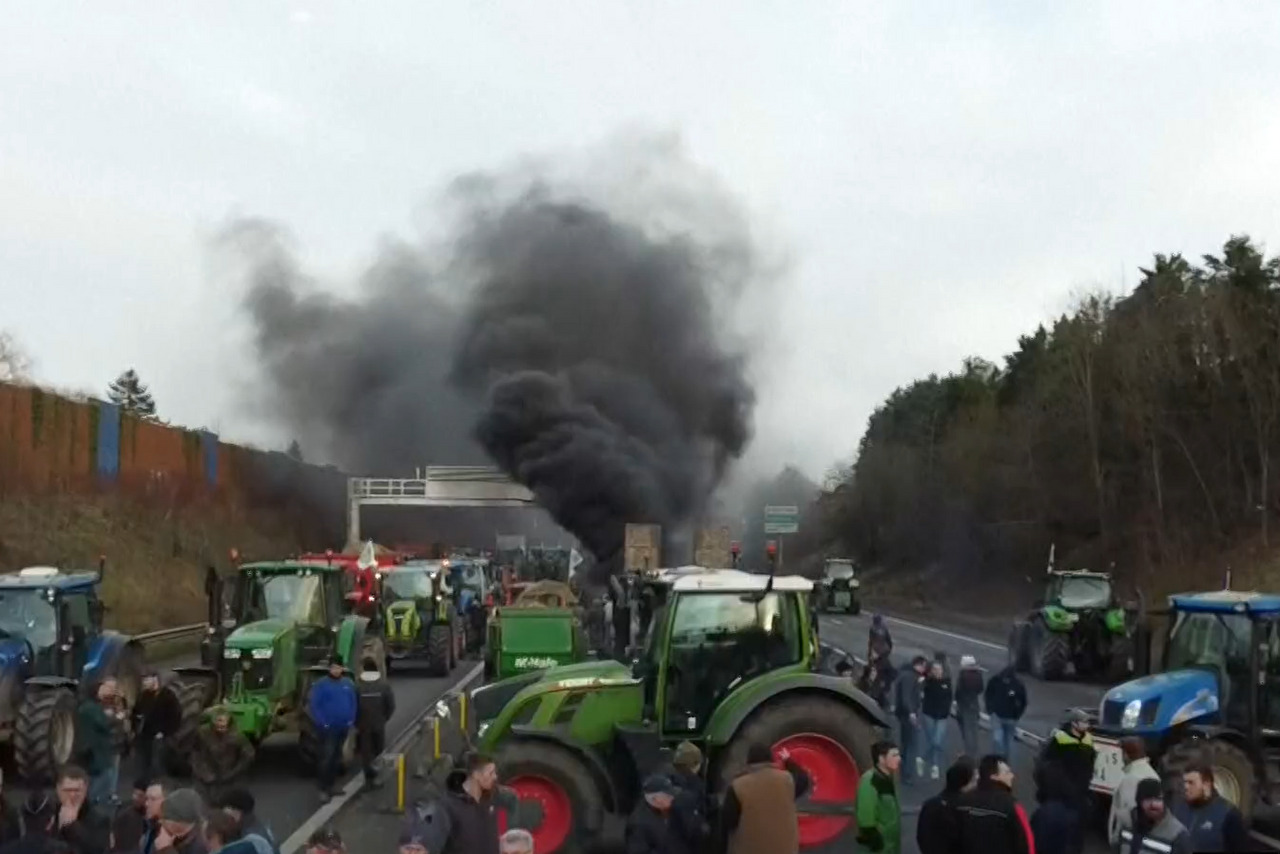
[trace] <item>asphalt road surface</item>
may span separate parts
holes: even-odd
[[[259,816],[269,824],[278,841],[283,842],[321,806],[314,773],[302,768],[296,756],[296,735],[277,735],[267,740],[259,749],[253,766],[244,784],[255,796]],[[476,661],[464,660],[448,677],[432,677],[408,664],[400,665],[389,678],[396,696],[396,711],[389,724],[387,732],[388,743],[392,742],[410,726],[424,708],[434,703],[475,666]],[[121,763],[120,790],[122,799],[128,799],[134,776],[131,758]],[[197,655],[155,664],[160,669],[199,661]],[[12,800],[17,804],[25,793],[21,786],[6,786]],[[336,783],[340,789],[345,779]]]

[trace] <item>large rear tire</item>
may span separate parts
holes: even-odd
[[[166,743],[165,756],[161,757],[162,764],[170,774],[177,776],[188,776],[191,770],[188,757],[192,755],[203,713],[213,699],[210,695],[210,685],[202,681],[186,681],[176,680],[160,689],[172,692],[178,701],[182,715],[179,727],[173,738]]]
[[[1106,674],[1108,679],[1113,683],[1119,683],[1132,678],[1136,671],[1136,665],[1135,650],[1132,637],[1127,635],[1117,635],[1113,638],[1110,648]]]
[[[452,637],[449,625],[433,624],[428,631],[427,646],[427,660],[430,668],[436,676],[447,676],[452,668]]]
[[[77,705],[76,694],[69,688],[49,688],[28,686],[15,722],[14,739],[14,755],[19,776],[28,783],[37,784],[53,783],[59,767],[71,761],[74,754]]]
[[[1028,624],[1019,620],[1012,625],[1008,639],[1008,664],[1012,666],[1017,673],[1027,672],[1028,666],[1027,646],[1028,642]]]
[[[733,737],[718,768],[718,780],[722,791],[746,767],[749,744],[758,743],[772,745],[776,756],[780,748],[786,748],[809,775],[812,785],[808,800],[819,803],[853,803],[861,774],[871,768],[871,746],[877,739],[874,726],[854,708],[835,698],[809,696],[786,698],[768,703],[753,713]],[[852,819],[846,815],[801,815],[800,820],[801,848],[815,848],[830,844],[849,830]]]
[[[1207,764],[1213,769],[1215,790],[1240,810],[1247,828],[1250,824],[1257,798],[1257,785],[1253,763],[1245,752],[1231,743],[1221,740],[1189,739],[1174,746],[1166,752],[1161,762],[1162,775],[1167,790],[1180,791],[1180,776],[1190,765]]]
[[[600,791],[584,762],[568,750],[550,743],[514,738],[503,742],[496,757],[501,779],[520,796],[521,801],[536,801],[541,808],[541,816],[536,827],[528,828],[534,837],[534,850],[540,854],[569,854],[578,850],[584,841],[598,834],[603,825],[605,809]],[[508,820],[505,814],[500,820],[500,830],[505,831]]]
[[[1035,621],[1030,628],[1031,637],[1033,642],[1030,657],[1031,673],[1035,678],[1047,681],[1059,680],[1063,677],[1070,659],[1070,650],[1067,636],[1062,633],[1050,631],[1041,621]]]

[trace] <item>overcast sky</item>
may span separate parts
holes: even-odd
[[[458,172],[501,165],[520,155],[585,146],[629,126],[679,134],[691,158],[715,170],[792,259],[775,313],[780,346],[763,369],[756,461],[770,466],[793,460],[814,476],[854,449],[871,410],[896,386],[932,371],[951,371],[967,353],[1000,360],[1021,333],[1066,307],[1073,289],[1133,286],[1137,268],[1156,251],[1201,254],[1241,231],[1280,248],[1280,5],[1256,2],[886,3],[751,0],[432,2],[116,2],[7,3],[0,37],[0,326],[21,338],[46,384],[97,390],[127,365],[151,382],[164,417],[262,443],[280,439],[234,406],[237,386],[246,376],[243,327],[209,271],[207,240],[218,225],[236,213],[270,216],[290,225],[311,268],[347,274],[368,259],[381,234],[411,233],[425,197]]]

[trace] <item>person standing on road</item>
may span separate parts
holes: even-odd
[[[443,801],[444,838],[443,854],[498,854],[498,837],[497,808],[501,806],[496,763],[491,757],[480,753],[470,753],[465,757],[463,769],[452,772],[446,782],[447,793]]]
[[[1084,831],[1080,815],[1075,806],[1072,788],[1061,768],[1051,763],[1036,770],[1038,808],[1030,820],[1036,847],[1036,854],[1081,854],[1084,842]]]
[[[978,755],[979,745],[980,706],[984,688],[984,680],[975,658],[970,655],[961,656],[960,671],[955,684],[956,715],[961,733],[965,754],[971,757]]]
[[[1161,782],[1157,780],[1143,779],[1137,785],[1135,796],[1138,804],[1131,814],[1130,826],[1121,830],[1119,842],[1112,848],[1115,854],[1197,854],[1199,850],[1215,850],[1194,848],[1188,829],[1166,809]],[[1244,852],[1249,848],[1219,849]]]
[[[255,752],[248,739],[233,726],[231,716],[226,710],[221,708],[214,711],[212,721],[198,730],[190,759],[192,775],[201,794],[211,802],[218,802],[225,788],[233,785],[249,768],[254,760]]]
[[[960,817],[957,811],[958,800],[964,793],[972,791],[977,786],[977,768],[973,759],[968,756],[961,756],[947,770],[944,790],[921,806],[917,822],[917,844],[920,854],[960,854]]]
[[[895,672],[887,656],[873,650],[869,655],[867,662],[858,678],[856,686],[870,697],[883,708],[889,708],[889,694],[893,684]]]
[[[175,790],[167,794],[161,807],[161,829],[155,841],[155,854],[208,854],[202,831],[204,804],[198,792],[193,789],[185,788]]]
[[[1190,767],[1182,775],[1183,800],[1175,804],[1173,814],[1189,831],[1193,851],[1200,852],[1241,852],[1250,850],[1249,835],[1239,809],[1215,791],[1213,770],[1207,764]]]
[[[627,854],[692,854],[691,849],[686,849],[675,833],[671,820],[671,811],[677,789],[666,775],[656,774],[646,778],[642,785],[642,797],[629,817],[626,825],[625,836]]]
[[[167,742],[177,733],[182,721],[182,709],[178,698],[168,686],[162,686],[158,674],[154,671],[149,671],[142,677],[141,690],[132,712],[134,746],[137,756],[137,773],[140,778],[154,779],[162,774]]]
[[[148,779],[139,779],[134,782],[131,800],[116,811],[111,827],[110,850],[114,852],[134,852],[138,850],[146,827],[146,791],[150,784]]]
[[[256,802],[252,794],[245,788],[236,788],[225,792],[220,804],[222,810],[233,815],[240,824],[244,838],[253,844],[257,854],[280,854],[278,845],[269,826],[261,821],[256,812]]]
[[[377,776],[377,761],[385,748],[386,727],[395,710],[395,698],[391,687],[378,669],[377,661],[372,657],[364,659],[360,676],[357,727],[358,743],[366,786],[372,788],[380,785]]]
[[[347,854],[347,849],[340,834],[331,828],[325,828],[317,829],[309,838],[304,849],[306,854]]]
[[[698,747],[689,741],[683,741],[676,748],[672,762],[674,770],[672,781],[677,790],[671,813],[671,820],[674,832],[689,851],[700,850],[710,838],[706,789],[700,774],[703,757]]]
[[[165,793],[165,786],[159,782],[152,782],[146,789],[144,815],[145,823],[143,833],[137,849],[141,854],[155,854],[156,848],[156,841],[161,830],[161,814]]]
[[[59,809],[57,801],[45,790],[35,790],[29,794],[22,806],[22,821],[25,831],[21,838],[10,841],[0,847],[0,854],[69,854],[72,850],[68,844],[56,837],[55,830]]]
[[[873,652],[886,659],[892,651],[893,643],[891,635],[885,623],[882,615],[876,614],[872,618],[868,639],[868,651],[867,658],[870,659]]]
[[[873,744],[871,751],[873,767],[872,772],[862,777],[855,798],[857,833],[854,851],[878,854],[901,854],[901,815],[900,802],[894,777],[901,765],[902,758],[899,748],[891,742],[882,741]]]
[[[986,710],[990,717],[993,752],[998,755],[1012,756],[1017,733],[1017,725],[1027,707],[1027,690],[1011,663],[988,681],[984,695]]]
[[[244,838],[242,828],[234,816],[224,811],[213,811],[204,822],[203,833],[206,848],[213,854],[255,854],[255,849],[252,843]]]
[[[56,835],[77,854],[102,854],[108,849],[110,832],[110,819],[88,800],[90,782],[88,772],[77,766],[65,766],[59,771],[56,789],[59,804]]]
[[[923,656],[917,656],[902,671],[895,681],[894,700],[894,713],[898,721],[902,766],[900,778],[903,785],[910,785],[915,777],[924,775],[924,757],[918,754],[921,703],[927,663]]]
[[[75,735],[75,756],[90,776],[89,801],[95,804],[111,804],[116,798],[116,774],[118,767],[120,739],[118,726],[119,718],[115,698],[117,682],[108,677],[100,682],[93,697],[86,697],[77,708]]]
[[[937,780],[940,776],[940,767],[944,760],[946,739],[954,695],[951,679],[947,674],[943,665],[936,660],[930,664],[929,672],[923,683],[921,705],[924,722],[923,728],[926,740],[925,764],[929,766],[931,779]]]
[[[1005,758],[998,755],[989,755],[982,758],[978,766],[978,784],[974,790],[961,796],[957,802],[957,811],[960,817],[960,854],[1036,854],[1034,840],[1026,813],[1013,795],[1014,774]]]
[[[809,777],[784,749],[779,755],[784,768],[776,767],[769,747],[759,743],[748,744],[745,769],[729,783],[720,812],[720,830],[726,854],[797,854],[799,848],[797,799],[805,796],[811,785]]]
[[[1121,740],[1120,745],[1124,761],[1124,773],[1113,795],[1108,825],[1108,836],[1110,844],[1115,847],[1120,841],[1120,830],[1131,827],[1133,810],[1137,806],[1136,793],[1138,783],[1144,779],[1160,780],[1159,774],[1155,771],[1146,755],[1145,745],[1142,739],[1134,737],[1128,737]]]
[[[1090,732],[1088,714],[1082,709],[1072,709],[1062,727],[1055,729],[1047,741],[1041,754],[1039,764],[1056,764],[1061,768],[1070,783],[1076,805],[1081,817],[1082,824],[1088,826],[1090,811],[1090,790],[1095,764],[1096,752]]]
[[[350,730],[356,721],[358,702],[357,694],[353,684],[345,675],[345,669],[341,661],[334,659],[329,664],[327,676],[313,684],[309,695],[308,712],[319,736],[318,777],[321,801],[326,803],[334,793],[334,787],[342,761],[343,748]]]

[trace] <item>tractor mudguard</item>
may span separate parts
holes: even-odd
[[[44,676],[34,676],[24,681],[25,686],[52,689],[68,688],[74,690],[79,684],[79,680],[60,676],[46,675]]]
[[[602,758],[589,747],[562,733],[521,725],[515,725],[509,728],[512,736],[530,740],[537,740],[553,744],[567,750],[583,762],[589,771],[605,803],[606,809],[612,811],[617,809],[618,797],[612,776]]]
[[[887,729],[893,727],[889,715],[871,698],[853,685],[849,678],[809,672],[797,672],[779,676],[768,677],[748,683],[730,696],[718,706],[708,722],[705,732],[708,744],[719,747],[727,744],[748,717],[767,701],[789,693],[808,693],[833,695],[853,706],[879,727]]]
[[[109,631],[105,631],[90,643],[82,676],[84,682],[92,682],[99,678],[97,674],[110,673],[114,663],[121,655],[124,649],[132,643],[131,639],[120,633]]]
[[[1107,611],[1104,618],[1106,627],[1112,634],[1125,634],[1127,630],[1126,613],[1123,608],[1115,608]]]
[[[1071,630],[1074,624],[1070,612],[1056,605],[1048,605],[1040,610],[1039,615],[1048,630],[1054,632],[1065,632]]]
[[[358,672],[360,662],[356,659],[361,654],[369,621],[366,617],[352,615],[344,618],[339,627],[336,644],[336,652],[338,657],[346,667],[354,673]]]

